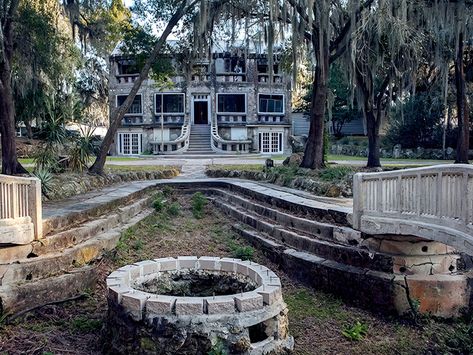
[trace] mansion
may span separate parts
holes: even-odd
[[[268,154],[279,154],[290,153],[289,137],[291,133],[291,77],[282,71],[281,55],[275,54],[271,69],[267,54],[250,53],[240,50],[229,52],[215,52],[208,59],[195,62],[186,70],[176,70],[171,78],[172,84],[163,89],[151,78],[144,81],[133,103],[118,129],[111,151],[112,155],[169,154],[209,154],[213,153],[226,154],[257,153]],[[123,55],[116,49],[110,57],[110,105],[118,106],[122,104],[139,74],[133,60]]]

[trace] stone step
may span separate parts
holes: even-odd
[[[288,215],[262,205],[256,206],[251,202],[236,196],[232,197],[243,205],[236,205],[226,200],[214,199],[214,204],[229,215],[259,231],[264,233],[276,241],[295,249],[313,254],[313,255],[345,264],[385,272],[403,274],[452,274],[458,271],[458,267],[461,266],[459,255],[446,253],[438,255],[395,255],[373,251],[367,249],[344,244],[330,237],[338,227],[323,226],[325,239],[318,238],[322,229],[317,223]],[[336,232],[339,240],[347,241],[352,232],[347,227]],[[294,228],[294,220],[304,226],[303,230]],[[307,227],[311,225],[317,226],[313,229],[317,234],[313,235]]]
[[[75,227],[58,233],[52,234],[39,241],[35,241],[28,245],[16,246],[5,248],[0,248],[0,265],[8,264],[19,261],[21,262],[25,259],[30,259],[50,253],[58,252],[85,241],[89,238],[114,228],[121,223],[124,223],[139,213],[149,205],[149,198],[147,197],[137,201],[130,205],[117,208],[115,212],[93,220],[87,221]]]
[[[110,230],[99,234],[82,242],[60,251],[54,253],[50,253],[33,258],[24,259],[14,263],[6,265],[0,265],[0,285],[3,286],[33,281],[59,275],[66,273],[75,268],[83,266],[102,256],[104,252],[114,249],[120,238],[122,231],[134,225],[150,214],[153,210],[147,209],[134,216],[125,223],[121,224]]]

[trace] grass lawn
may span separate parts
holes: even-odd
[[[385,158],[387,159],[382,158],[380,162],[401,164],[404,163],[419,163],[419,166],[424,165],[431,165],[431,163],[436,163],[440,164],[445,163],[453,163],[453,161],[441,160],[419,159],[403,159]],[[328,155],[328,161],[338,161],[342,160],[347,161],[367,161],[367,157],[362,157],[342,155]],[[425,162],[425,164],[422,163]]]
[[[176,169],[180,170],[181,166],[163,165],[118,165],[106,164],[104,168],[105,172],[122,172],[145,171],[159,171],[172,169]]]
[[[197,219],[191,205],[191,196],[178,194],[169,188],[166,195],[167,203],[159,204],[160,209],[133,227],[123,232],[117,248],[102,259],[97,265],[99,272],[97,288],[79,300],[46,306],[23,315],[10,324],[0,323],[0,349],[2,353],[69,354],[101,354],[101,330],[105,320],[107,307],[104,281],[107,275],[120,266],[147,259],[183,255],[201,255],[240,257],[244,255],[274,270],[281,279],[283,286],[283,296],[289,308],[289,329],[295,340],[295,354],[466,354],[473,350],[472,339],[468,324],[460,321],[446,323],[427,318],[416,324],[366,311],[346,304],[336,296],[311,289],[292,279],[264,256],[261,252],[250,247],[231,230],[231,225],[235,222],[225,217],[208,203]],[[358,323],[365,330],[359,340],[354,340],[345,334],[355,332]]]

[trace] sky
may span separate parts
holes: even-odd
[[[124,0],[125,6],[129,7],[133,4],[133,0]]]

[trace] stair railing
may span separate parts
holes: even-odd
[[[249,153],[251,147],[252,141],[251,139],[243,140],[230,140],[224,139],[219,135],[218,130],[218,121],[216,115],[212,115],[211,124],[211,144],[212,150],[218,153],[225,154],[245,153]]]

